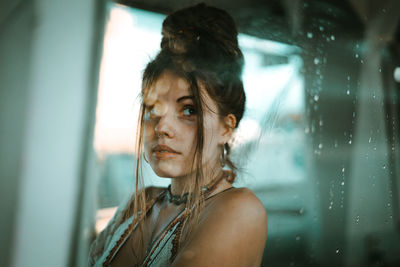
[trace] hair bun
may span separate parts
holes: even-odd
[[[178,57],[181,62],[194,68],[210,68],[219,69],[228,67],[230,72],[241,73],[243,64],[243,56],[238,45],[236,26],[231,16],[224,10],[208,6],[203,3],[191,7],[179,10],[171,14],[164,20],[163,24],[162,33],[161,52],[170,53]]]

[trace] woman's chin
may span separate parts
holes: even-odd
[[[180,171],[180,166],[174,166],[171,164],[151,164],[151,166],[155,174],[160,177],[165,178],[172,178],[182,176],[183,172]]]
[[[154,170],[155,173],[158,177],[163,178],[169,178],[173,177],[167,172],[161,171],[156,171]]]

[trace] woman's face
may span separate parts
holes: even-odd
[[[194,153],[197,141],[196,137],[197,129],[197,112],[189,85],[185,80],[169,71],[165,71],[144,96],[144,102],[146,107],[144,119],[144,151],[147,159],[152,168],[158,176],[174,178],[184,176],[190,174],[194,158]],[[203,155],[202,162],[203,166],[211,166],[218,163],[221,150],[221,145],[228,141],[232,132],[220,118],[216,103],[210,98],[205,89],[200,86],[200,92],[203,96],[204,140]]]

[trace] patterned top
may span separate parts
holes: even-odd
[[[138,224],[137,216],[132,216],[118,226],[112,234],[112,229],[116,228],[116,219],[120,214],[122,210],[119,208],[104,230],[99,235],[93,243],[90,249],[90,255],[88,265],[97,267],[110,265],[120,249],[129,238],[132,233],[136,228]],[[186,221],[188,212],[184,208],[177,216],[161,233],[152,243],[151,247],[140,266],[150,266],[154,267],[169,266],[176,256],[182,229]],[[164,191],[151,201],[147,205],[146,213],[150,211],[158,200],[165,195],[166,191]]]
[[[120,224],[116,223],[122,211],[121,206],[110,221],[107,226],[99,235],[93,243],[90,249],[89,256],[88,266],[93,266],[97,267],[110,265],[118,252],[134,231],[138,225],[139,221],[137,215],[132,216]],[[139,266],[144,267],[157,267],[170,266],[176,256],[179,246],[182,230],[185,225],[190,209],[185,208],[178,214],[158,236],[152,243],[143,261]],[[146,213],[150,212],[156,202],[167,194],[167,190],[163,190],[159,195],[146,204]],[[213,195],[204,197],[206,200],[230,189],[234,187],[230,187]],[[216,185],[221,179],[219,179],[210,189],[207,193],[211,193],[214,189]],[[231,174],[226,177],[230,178]]]

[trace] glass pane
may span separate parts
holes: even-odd
[[[233,158],[240,168],[236,185],[250,187],[265,205],[268,215],[268,238],[262,266],[400,266],[400,232],[400,156],[399,152],[400,122],[399,116],[400,70],[400,38],[399,15],[395,0],[367,5],[365,1],[295,1],[291,4],[269,1],[259,7],[242,4],[230,10],[240,28],[239,42],[246,61],[243,77],[247,98],[245,115],[232,143]],[[135,135],[141,74],[145,65],[159,49],[161,25],[164,15],[120,5],[111,4],[104,45],[98,101],[95,143],[101,177],[99,183],[99,209],[114,208],[133,191],[135,151]],[[165,186],[169,183],[168,179],[156,177],[150,168],[145,165],[146,183]],[[105,223],[115,209],[106,209],[98,213]]]

